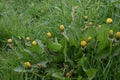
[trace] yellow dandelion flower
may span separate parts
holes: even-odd
[[[37,41],[32,41],[32,45],[37,45]]]
[[[86,41],[81,41],[81,46],[84,47],[88,44],[87,43]]]
[[[47,36],[50,38],[51,37],[51,33],[49,32],[48,31]]]
[[[107,18],[106,20],[106,24],[107,23],[109,24],[113,22],[112,18]]]

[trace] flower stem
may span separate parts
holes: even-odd
[[[110,54],[112,54],[112,42],[110,42]]]

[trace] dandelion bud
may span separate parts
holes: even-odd
[[[30,62],[26,62],[24,63],[26,68],[31,68],[31,66]]]
[[[93,25],[93,22],[89,22],[88,25],[91,26]]]
[[[30,37],[26,37],[26,40],[29,41],[30,41]]]
[[[87,40],[87,42],[90,42],[92,38],[90,35]]]
[[[84,20],[87,21],[88,20],[88,16],[84,16]]]
[[[116,39],[119,40],[120,38],[120,32],[117,32],[116,35]]]
[[[48,31],[47,36],[50,38],[51,37],[51,33],[49,32]]]
[[[64,25],[60,25],[60,30],[63,31],[64,31]]]
[[[101,25],[98,25],[98,31],[101,27]]]
[[[38,67],[42,67],[42,65],[38,63],[38,64],[35,65]]]
[[[11,42],[12,44],[12,39],[11,38],[6,41],[10,44]]]
[[[114,37],[113,30],[110,30],[109,33],[109,38],[113,38]]]

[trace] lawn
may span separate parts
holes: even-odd
[[[120,0],[0,0],[0,80],[120,80]]]

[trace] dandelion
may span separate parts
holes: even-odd
[[[84,16],[84,20],[87,21],[88,20],[88,16]]]
[[[113,36],[113,30],[110,30],[109,33],[109,38],[113,38],[114,34]]]
[[[101,25],[98,25],[98,31],[101,27]]]
[[[107,23],[109,24],[113,22],[112,18],[107,18],[106,20],[106,24]]]
[[[30,41],[30,37],[26,37],[26,40],[29,41]]]
[[[71,75],[71,73],[69,72],[68,73],[67,71],[66,76],[68,79]]]
[[[113,34],[113,30],[111,30],[110,29],[109,34]]]
[[[119,40],[120,38],[120,32],[117,32],[116,35],[116,39]]]
[[[7,40],[8,43],[12,43],[12,39],[11,38]]]
[[[43,66],[39,63],[35,65],[38,67],[42,67]]]
[[[26,68],[31,68],[31,66],[30,62],[26,62],[24,63]]]
[[[32,41],[32,45],[37,45],[37,41]]]
[[[86,41],[81,41],[81,46],[84,47],[88,44],[87,43]]]
[[[47,36],[50,38],[51,37],[51,33],[49,32],[48,31]]]
[[[93,25],[93,22],[89,22],[88,25],[91,26]]]
[[[63,31],[64,31],[64,25],[60,25],[60,30]]]
[[[87,40],[87,42],[90,42],[92,38],[90,35]]]

